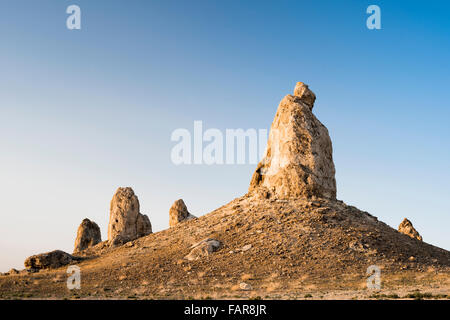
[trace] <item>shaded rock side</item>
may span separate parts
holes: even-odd
[[[411,222],[406,218],[405,218],[399,226],[398,229],[399,232],[409,236],[412,238],[422,241],[423,241],[422,237],[418,232],[413,226]]]
[[[74,256],[70,254],[60,250],[56,250],[50,252],[34,255],[27,258],[24,263],[25,268],[34,270],[49,269],[53,269],[73,263],[79,261],[83,260],[83,258]]]
[[[179,199],[180,200],[175,201],[169,211],[169,226],[172,227],[178,224],[183,221],[192,220],[190,219],[195,219],[196,217],[189,213],[185,204],[183,200]]]
[[[336,199],[335,167],[332,156],[332,145],[327,128],[316,118],[312,112],[316,95],[305,84],[298,82],[295,91],[295,95],[286,95],[280,103],[270,130],[265,156],[258,165],[250,183],[249,192],[263,192],[265,197],[274,197],[280,199],[305,198],[321,198]]]
[[[108,241],[113,242],[116,237],[119,237],[121,243],[134,240],[138,238],[152,233],[152,229],[150,221],[148,217],[140,213],[140,208],[139,201],[132,188],[129,187],[125,188],[118,188],[110,203],[110,218],[108,228]]]
[[[101,232],[99,226],[94,222],[86,218],[82,222],[78,228],[74,248],[74,253],[79,252],[95,245],[101,242]]]

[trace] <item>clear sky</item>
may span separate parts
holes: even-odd
[[[172,1],[3,0],[0,6],[0,272],[13,267],[21,269],[26,256],[56,249],[72,252],[77,227],[86,216],[98,223],[106,240],[110,200],[118,186],[132,186],[141,201],[141,212],[148,215],[156,232],[168,227],[168,210],[175,199],[183,198],[192,214],[202,215],[245,193],[256,165],[174,165],[169,158],[174,143],[170,140],[171,132],[180,127],[192,131],[194,120],[202,120],[204,128],[269,128],[281,97],[291,93],[297,81],[308,83],[317,96],[314,113],[328,127],[333,143],[339,199],[369,212],[395,228],[407,216],[427,242],[449,250],[450,139],[450,18],[450,3],[446,1]],[[67,30],[65,9],[72,4],[80,5],[82,13],[82,30]],[[372,3],[381,7],[382,30],[368,30],[366,9]]]

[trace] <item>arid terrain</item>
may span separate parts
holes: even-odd
[[[78,230],[73,256],[61,251],[29,257],[25,262],[26,269],[0,276],[0,299],[32,299],[450,299],[450,252],[426,243],[407,219],[402,222],[398,231],[365,212],[336,199],[336,184],[331,142],[328,131],[312,113],[315,95],[305,84],[298,82],[293,95],[287,95],[280,103],[272,126],[265,157],[257,167],[251,181],[248,193],[209,213],[198,218],[190,214],[182,199],[176,201],[169,212],[170,228],[153,234],[149,217],[141,214],[138,199],[131,188],[119,188],[111,201],[108,240],[102,242],[98,225],[86,218]],[[81,270],[81,289],[69,290],[67,286],[67,267],[75,263]],[[381,288],[369,288],[367,271],[370,265],[380,269]]]

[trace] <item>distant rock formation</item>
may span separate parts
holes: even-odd
[[[418,232],[413,226],[411,222],[406,218],[405,218],[399,226],[398,229],[399,232],[409,236],[412,238],[422,241],[423,241],[422,237]]]
[[[327,129],[314,115],[312,111],[316,97],[306,84],[298,81],[293,94],[285,96],[280,103],[270,130],[265,156],[258,165],[250,184],[249,193],[257,192],[266,197],[274,197],[280,199],[305,198],[321,198],[336,199],[335,167],[332,156],[332,144]]]
[[[119,245],[146,235],[152,233],[152,229],[150,221],[148,217],[140,213],[140,208],[139,201],[132,188],[128,187],[126,188],[118,188],[110,203],[110,217],[108,229],[108,241],[114,245]]]
[[[60,250],[55,250],[55,251],[34,255],[30,257],[25,260],[24,264],[26,268],[32,270],[51,269],[58,268],[65,265],[71,264],[71,263],[83,260],[84,259],[80,257],[76,257],[65,252]]]
[[[94,246],[101,242],[101,234],[99,226],[94,222],[86,218],[82,222],[78,228],[74,248],[74,253],[76,253],[86,249],[86,248]]]
[[[175,201],[169,211],[169,226],[172,227],[178,224],[183,221],[192,220],[190,219],[195,219],[196,217],[189,213],[185,204],[183,200],[179,199],[180,200]]]

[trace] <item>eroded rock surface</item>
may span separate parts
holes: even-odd
[[[197,218],[196,217],[189,213],[185,204],[183,200],[179,199],[179,200],[175,201],[169,211],[169,226],[172,227],[180,223],[181,222],[193,219]]]
[[[335,168],[332,155],[332,144],[326,127],[312,114],[315,98],[315,94],[304,84],[299,82],[294,90],[295,95],[286,95],[280,103],[270,130],[267,148],[263,160],[259,163],[251,181],[249,189],[250,193],[258,192],[265,197],[274,197],[280,199],[305,198],[321,198],[336,199]]]
[[[152,229],[150,221],[148,217],[140,213],[140,208],[139,201],[132,188],[128,187],[126,188],[118,188],[110,204],[110,217],[108,229],[108,240],[113,244],[122,244],[126,242],[134,240],[138,238],[152,233]]]
[[[399,232],[409,236],[412,238],[422,241],[423,240],[421,235],[418,232],[413,226],[411,222],[406,218],[405,218],[399,226],[398,229]]]
[[[86,218],[82,222],[78,228],[77,232],[77,236],[75,241],[74,252],[75,253],[79,252],[95,245],[101,242],[101,232],[99,226],[94,222]]]

